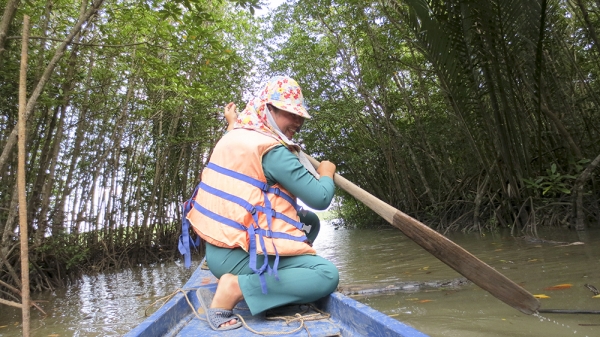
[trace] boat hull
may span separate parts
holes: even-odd
[[[340,293],[336,292],[314,303],[310,306],[304,305],[287,306],[268,313],[269,317],[276,315],[293,319],[296,313],[301,313],[305,316],[303,320],[294,320],[287,322],[282,319],[270,319],[264,314],[252,316],[243,301],[234,308],[234,313],[240,315],[245,322],[245,326],[234,330],[224,331],[215,331],[210,328],[207,322],[196,293],[198,287],[206,287],[214,291],[216,287],[216,279],[209,271],[198,268],[183,288],[158,310],[125,336],[130,337],[187,336],[257,336],[261,333],[278,333],[287,336],[309,336],[308,330],[311,336],[389,336],[422,337],[427,335],[380,312],[375,310]],[[311,320],[311,314],[319,311],[326,313],[329,317],[325,319]]]

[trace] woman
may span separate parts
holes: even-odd
[[[324,209],[328,207],[334,195],[333,177],[336,167],[332,162],[323,161],[315,171],[297,145],[291,139],[299,131],[305,120],[311,118],[306,109],[300,87],[289,77],[278,76],[271,79],[257,97],[250,101],[243,112],[236,116],[234,103],[227,104],[225,115],[229,123],[228,131],[216,145],[209,162],[202,174],[202,182],[194,199],[194,206],[187,216],[195,230],[206,242],[206,255],[209,268],[220,281],[207,314],[209,323],[215,330],[229,330],[241,326],[231,311],[239,301],[245,300],[253,316],[268,309],[292,303],[307,303],[328,295],[336,289],[339,279],[337,268],[330,262],[318,256],[311,246],[319,231],[319,219],[314,213],[303,210],[296,205],[296,197],[313,209]]]

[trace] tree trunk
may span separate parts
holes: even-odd
[[[490,175],[490,170],[486,171],[484,181],[480,184],[478,183],[477,189],[477,193],[475,199],[475,205],[473,213],[474,228],[478,230],[480,234],[482,234],[482,230],[480,222],[480,211],[483,195],[486,193]]]
[[[563,136],[565,141],[566,141],[568,146],[575,155],[576,159],[582,159],[582,154],[579,148],[570,134],[566,128],[555,113],[553,113],[543,102],[541,109],[544,113],[553,123],[559,133]]]
[[[32,81],[38,80],[42,75],[45,64],[47,39],[48,35],[48,30],[50,19],[52,15],[53,0],[46,0],[46,4],[44,10],[43,20],[39,24],[39,31],[41,32],[39,42],[39,51],[37,57],[37,61],[34,66],[30,67],[33,69],[34,76]]]
[[[587,28],[589,32],[592,43],[596,48],[598,52],[599,57],[600,55],[600,41],[598,38],[594,25],[591,21],[589,17],[589,14],[587,10],[585,5],[582,0],[576,0],[576,2],[578,6],[581,11],[583,18],[587,26]]]
[[[600,155],[598,155],[579,176],[576,180],[574,185],[574,189],[576,192],[576,212],[577,216],[575,229],[580,231],[585,230],[585,217],[583,204],[584,186],[586,182],[590,177],[594,169],[600,165]]]
[[[40,152],[40,157],[37,161],[39,164],[34,175],[35,179],[33,184],[32,191],[28,204],[28,208],[29,218],[33,220],[37,223],[37,229],[34,235],[34,243],[36,246],[40,244],[45,234],[45,227],[46,223],[40,213],[41,205],[44,194],[45,185],[48,181],[47,180],[52,158],[52,153],[51,148],[60,111],[60,107],[54,107],[54,112],[51,116],[45,134],[38,143],[44,144]],[[32,157],[34,157],[36,153],[32,153]],[[43,119],[40,123],[44,123]]]
[[[7,38],[8,31],[13,20],[16,12],[19,5],[19,0],[8,0],[6,4],[2,18],[0,22],[0,64],[2,64],[2,57],[5,50],[5,46]]]
[[[433,150],[428,140],[423,136],[426,135],[426,131],[421,125],[420,119],[413,106],[409,98],[407,91],[404,87],[405,83],[404,79],[400,78],[398,74],[394,74],[393,77],[394,82],[397,86],[398,90],[402,92],[402,97],[406,105],[407,110],[415,121],[416,125],[420,130],[419,134],[422,136],[422,140],[424,147],[428,149],[429,153],[429,157],[431,161],[431,166],[435,169],[436,173],[440,180],[441,184],[448,189],[451,189],[451,184],[447,181],[444,168],[442,164]],[[425,98],[427,98],[426,90],[422,90],[424,91]]]
[[[58,158],[63,136],[63,129],[65,117],[66,105],[63,105],[60,109],[62,113],[59,117],[59,123],[58,121],[57,131],[53,140],[53,148],[51,152],[51,155],[47,177],[42,190],[42,197],[40,211],[38,217],[38,222],[40,227],[44,228],[44,233],[48,226],[48,222],[51,218],[49,214],[51,210],[50,202],[55,186],[55,175],[58,164]],[[54,223],[52,226],[51,231],[53,235],[59,234],[63,229],[62,224]],[[39,228],[37,232],[41,232]],[[39,242],[42,241],[40,237]]]
[[[80,154],[85,132],[87,129],[87,123],[84,123],[88,112],[89,90],[85,90],[83,99],[84,105],[80,108],[77,126],[73,143],[73,148],[71,153],[71,157],[67,173],[61,193],[58,198],[53,220],[54,223],[63,223],[65,218],[65,211],[64,207],[67,197],[71,192],[74,185],[71,181],[73,178],[76,168],[77,161],[80,160]],[[89,87],[91,82],[91,74],[94,63],[93,53],[89,60],[86,84],[86,87]],[[71,58],[74,62],[70,68],[74,73],[75,63],[75,54],[71,54]],[[64,106],[65,110],[69,102],[65,102]],[[72,216],[71,221],[75,220],[75,216]],[[68,89],[72,89],[71,85]]]

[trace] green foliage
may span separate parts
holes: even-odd
[[[523,181],[526,184],[527,188],[541,192],[541,196],[552,197],[558,197],[565,194],[571,194],[572,185],[577,177],[569,174],[561,174],[558,170],[556,163],[552,163],[549,169],[546,169],[546,175],[539,176],[534,179],[528,179],[524,178]],[[591,161],[588,159],[582,159],[575,164],[575,169],[578,174],[583,170],[584,164]]]
[[[574,166],[576,174],[582,173],[581,172],[585,169],[585,165],[591,162],[591,160],[586,158],[585,158],[571,164]]]
[[[34,254],[40,254],[37,260],[40,261],[55,261],[60,264],[64,264],[67,272],[74,270],[81,270],[84,265],[85,267],[85,262],[91,259],[90,250],[85,244],[86,241],[85,236],[81,237],[65,234],[58,234],[48,237],[43,244],[35,249]]]
[[[523,179],[529,189],[540,190],[542,195],[551,197],[555,197],[561,194],[570,194],[571,190],[568,188],[567,181],[569,180],[573,180],[577,177],[570,175],[563,175],[557,172],[557,166],[553,163],[550,168],[546,170],[547,175],[538,177],[534,180],[530,179]]]

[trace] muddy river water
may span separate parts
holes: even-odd
[[[538,231],[539,238],[566,243],[578,242],[583,244],[569,245],[531,240],[516,239],[508,233],[468,234],[451,234],[449,238],[535,295],[546,295],[540,300],[543,309],[566,309],[578,311],[600,310],[600,298],[594,298],[586,284],[600,288],[600,230],[594,230],[583,233],[557,229]],[[557,314],[525,315],[500,301],[475,285],[468,284],[455,289],[413,289],[354,298],[392,317],[416,328],[431,336],[600,336],[600,314]],[[82,281],[67,288],[32,296],[48,314],[44,318],[37,310],[32,311],[32,336],[46,337],[75,336],[121,336],[144,320],[144,311],[153,312],[157,307],[153,303],[181,287],[198,264],[197,260],[191,270],[186,270],[178,263],[168,263],[84,277]],[[421,283],[459,278],[459,274],[432,256],[395,229],[345,230],[325,224],[315,244],[319,254],[333,261],[340,271],[340,285],[380,288],[401,282]],[[21,315],[18,309],[0,305],[0,337],[21,335],[20,325]]]

